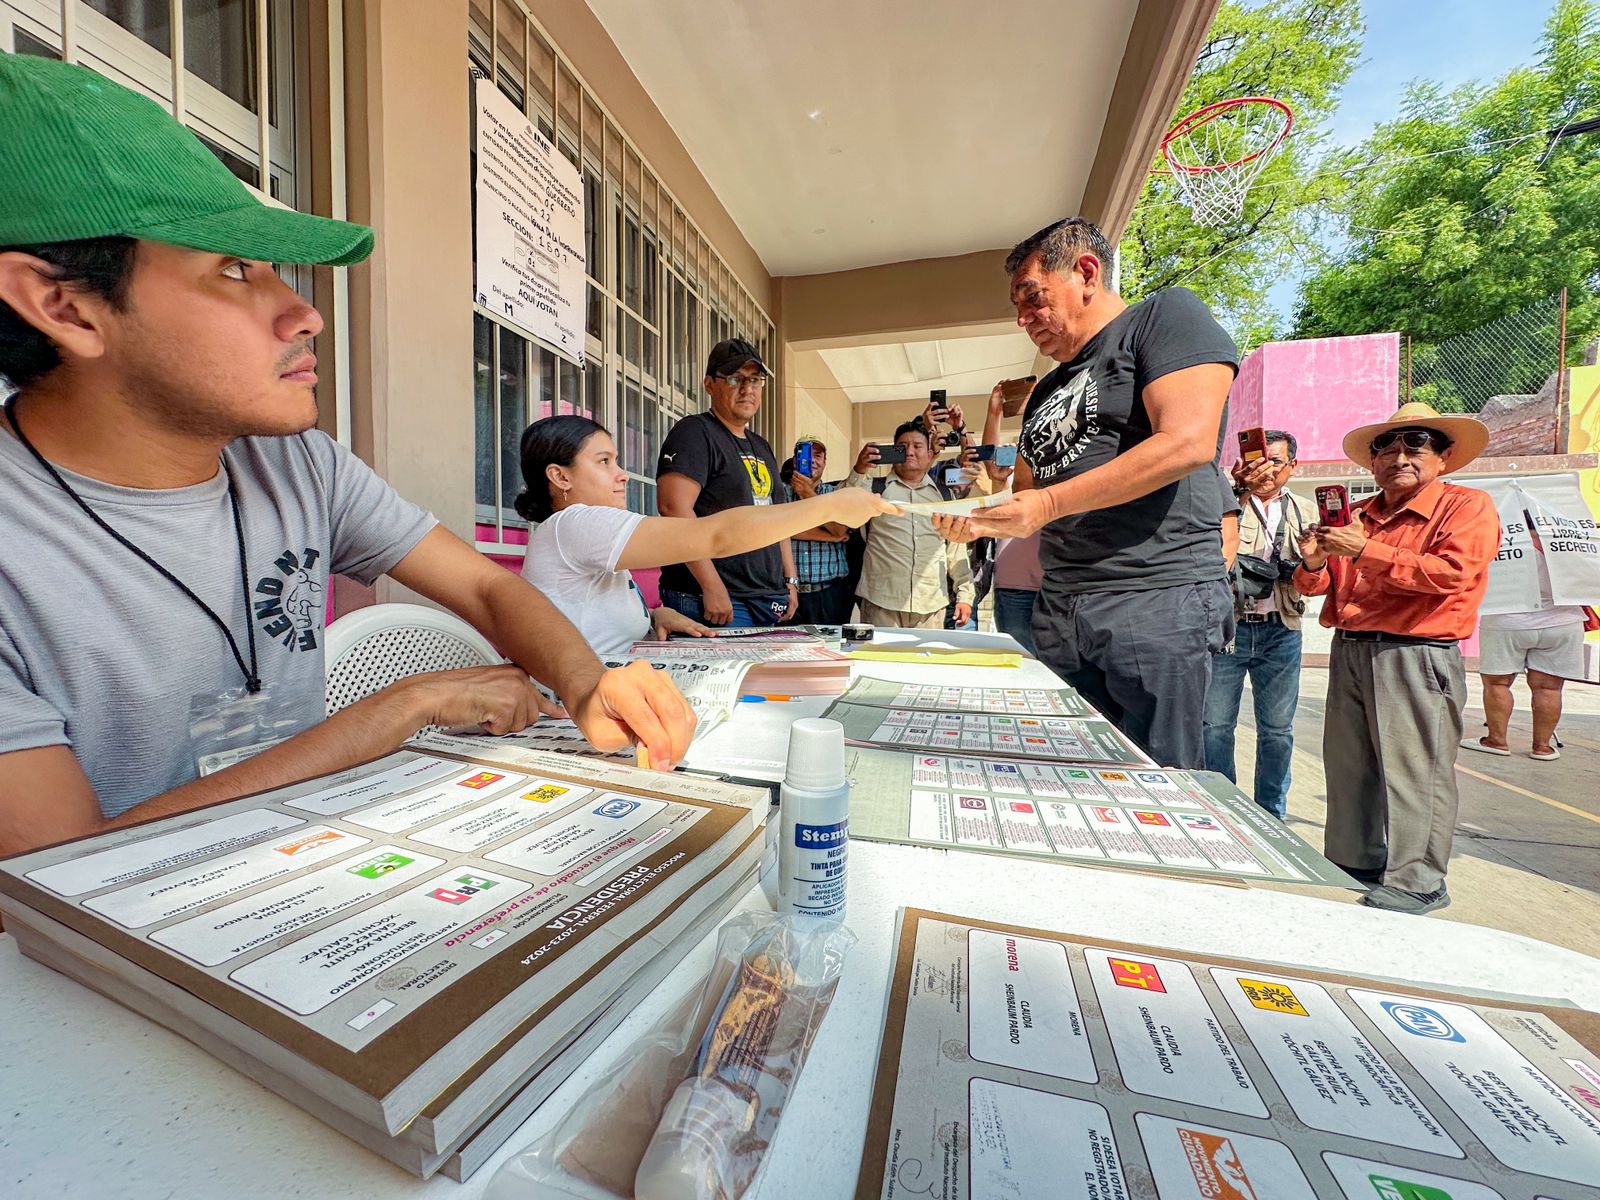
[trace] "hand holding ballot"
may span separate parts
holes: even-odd
[[[1001,503],[977,509],[970,516],[945,513],[932,514],[931,518],[936,529],[946,540],[956,543],[967,543],[984,536],[1011,538],[1028,536],[1050,522],[1054,517],[1048,495],[1042,490],[1030,490],[1013,493]]]
[[[692,710],[666,672],[658,672],[646,661],[634,661],[623,667],[603,671],[588,694],[568,706],[572,718],[594,749],[611,752],[636,743],[648,750],[649,765],[658,770],[670,770],[681,760],[693,738],[697,722]]]

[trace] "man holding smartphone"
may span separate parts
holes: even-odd
[[[866,528],[866,545],[858,591],[862,621],[876,626],[943,629],[952,598],[955,606],[952,616],[961,625],[971,617],[976,592],[965,547],[950,546],[926,518],[905,511],[900,516],[874,518]],[[898,426],[889,455],[872,443],[863,446],[845,485],[870,488],[895,503],[916,503],[949,499],[949,488],[929,474],[932,456],[927,426],[918,418]],[[893,461],[890,475],[876,478],[867,474],[875,464]]]
[[[1382,493],[1353,507],[1348,525],[1314,524],[1300,541],[1303,563],[1293,576],[1294,587],[1304,595],[1326,595],[1320,623],[1337,631],[1332,647],[1322,755],[1328,767],[1325,855],[1370,888],[1361,903],[1371,907],[1420,915],[1449,905],[1446,879],[1459,797],[1454,772],[1466,699],[1466,679],[1459,641],[1472,635],[1500,537],[1499,515],[1486,492],[1444,483],[1439,476],[1463,468],[1486,448],[1488,427],[1471,417],[1439,414],[1422,402],[1404,404],[1390,420],[1356,428],[1342,444],[1347,458],[1371,471]]]
[[[1204,766],[1202,725],[1211,656],[1226,643],[1233,608],[1225,578],[1221,533],[1222,483],[1216,466],[1224,406],[1237,368],[1237,349],[1200,299],[1183,288],[1169,288],[1129,307],[1109,286],[1114,252],[1100,229],[1079,217],[1045,227],[1013,248],[1005,263],[1018,322],[1039,351],[1060,364],[1034,387],[1025,409],[1012,500],[969,518],[940,519],[940,528],[961,541],[980,535],[1020,538],[1039,530],[1043,584],[1035,605],[1033,633],[1037,654],[1162,765],[1194,769]]]
[[[793,536],[792,542],[798,578],[799,606],[795,619],[802,624],[841,625],[849,620],[855,601],[849,585],[849,567],[847,549],[850,530],[839,523],[827,523]],[[794,468],[789,483],[795,499],[804,499],[834,491],[840,484],[823,482],[827,459],[827,447],[816,438],[803,438],[795,445]]]
[[[1279,430],[1266,430],[1262,437],[1261,456],[1233,467],[1235,492],[1243,501],[1238,519],[1237,557],[1229,572],[1234,594],[1236,631],[1234,643],[1213,656],[1204,720],[1206,767],[1236,781],[1235,734],[1245,678],[1250,679],[1255,715],[1256,749],[1253,798],[1260,807],[1282,819],[1286,813],[1301,665],[1301,616],[1306,604],[1292,584],[1300,537],[1311,524],[1286,488],[1298,462],[1295,435]]]

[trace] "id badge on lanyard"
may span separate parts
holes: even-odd
[[[199,775],[203,777],[247,759],[295,735],[308,726],[304,706],[276,697],[269,689],[251,693],[246,686],[236,686],[215,694],[199,693],[191,698],[189,725],[189,744]]]

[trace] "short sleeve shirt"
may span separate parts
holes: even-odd
[[[606,658],[626,655],[633,642],[650,636],[650,619],[642,597],[628,572],[616,570],[618,561],[644,516],[624,509],[580,504],[560,511],[539,524],[530,537],[521,576],[542,591],[577,628],[598,656]]]
[[[744,505],[780,503],[788,499],[773,450],[764,438],[750,429],[738,439],[711,412],[693,414],[676,423],[664,441],[657,465],[657,477],[674,472],[694,480],[702,487],[695,503],[695,516],[701,517]],[[730,597],[781,595],[785,590],[780,547],[775,546],[713,560]],[[662,588],[697,594],[701,587],[685,564],[665,566],[660,581]]]
[[[198,756],[219,748],[191,729],[195,708],[244,683],[222,632],[170,582],[94,525],[0,420],[0,682],[0,752],[67,744],[82,764],[107,818],[196,777]],[[65,471],[60,474],[100,517],[190,587],[228,626],[248,662],[248,630],[253,628],[264,695],[289,723],[275,733],[296,733],[325,718],[324,628],[330,575],[338,572],[369,585],[403,558],[436,523],[430,515],[401,497],[362,462],[319,431],[289,437],[240,438],[222,451],[236,488],[246,550],[242,581],[226,473],[194,486],[155,490],[120,487]]]
[[[1224,363],[1237,370],[1237,347],[1198,297],[1184,288],[1170,288],[1122,311],[1070,361],[1057,367],[1035,386],[1025,410],[1019,450],[1040,487],[1067,480],[1108,462],[1151,436],[1151,422],[1142,397],[1146,385],[1168,374],[1205,363]],[[1043,529],[1039,555],[1047,585],[1073,592],[1152,589],[1222,579],[1220,548],[1221,486],[1215,464],[1210,464],[1127,504],[1070,515]]]

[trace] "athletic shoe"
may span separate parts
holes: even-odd
[[[1444,885],[1434,892],[1413,892],[1389,886],[1380,885],[1371,889],[1359,902],[1366,906],[1384,910],[1419,915],[1448,907],[1452,901]]]

